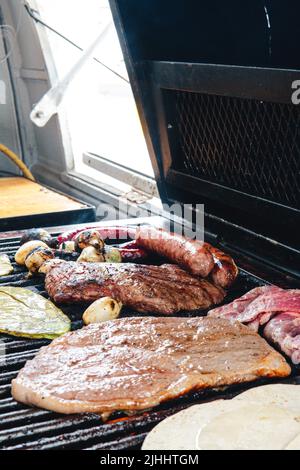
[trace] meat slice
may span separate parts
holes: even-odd
[[[129,264],[89,263],[63,262],[50,267],[46,277],[46,289],[53,300],[58,303],[91,302],[106,296],[112,297],[135,310],[142,313],[173,314],[183,310],[191,311],[199,309],[206,309],[221,302],[225,296],[225,292],[208,281],[195,278],[175,265],[152,266]]]
[[[247,309],[244,313],[241,320],[244,323],[246,323],[250,326],[257,325],[257,329],[261,326],[265,325],[273,316],[278,314],[279,312],[292,311],[300,312],[300,290],[282,290],[266,295],[262,296],[254,301]]]
[[[264,286],[253,289],[241,297],[228,304],[210,311],[208,315],[213,317],[224,318],[248,324],[252,327],[251,328],[257,331],[260,325],[265,324],[278,309],[279,303],[282,296],[286,291],[276,286],[270,285],[272,286]]]
[[[266,325],[262,334],[272,343],[277,344],[286,355],[290,357],[295,364],[300,363],[300,290],[294,289],[285,290],[274,286],[264,286],[252,290],[240,298],[227,305],[212,310],[207,314],[212,318],[225,318],[231,320],[242,322],[255,331],[258,331],[259,327]]]
[[[35,358],[29,361],[12,382],[12,395],[17,401],[62,413],[95,412],[109,414],[117,410],[134,412],[151,408],[165,401],[178,397],[191,391],[252,381],[261,377],[284,377],[290,375],[290,368],[283,357],[275,351],[258,335],[243,325],[213,318],[169,318],[141,317],[137,318],[125,318],[100,324],[94,324],[80,330],[66,334],[40,350]]]
[[[173,262],[178,264],[185,269],[195,275],[203,277],[211,276],[213,283],[225,289],[230,287],[235,280],[238,274],[238,269],[232,258],[228,255],[208,244],[198,240],[191,240],[177,234],[168,232],[162,229],[158,229],[153,227],[145,226],[138,229],[136,235],[136,241],[139,246],[166,258]]]
[[[277,315],[269,321],[264,330],[264,336],[271,342],[278,345],[283,352],[292,359],[294,364],[300,364],[300,311],[298,312],[285,312]]]

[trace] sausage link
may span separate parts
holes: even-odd
[[[153,252],[168,259],[182,267],[193,274],[199,276],[206,277],[210,274],[214,267],[214,261],[213,256],[204,242],[194,240],[190,240],[182,236],[149,226],[145,226],[138,229],[136,235],[136,240],[139,246],[145,249]]]
[[[215,284],[225,289],[231,286],[237,277],[239,271],[232,257],[226,254],[220,250],[207,243],[206,242],[206,246],[212,255],[214,260],[214,267],[211,273],[211,277],[214,283]]]

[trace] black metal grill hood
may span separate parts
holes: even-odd
[[[298,251],[299,241],[297,230],[300,220],[300,106],[292,103],[293,83],[300,78],[300,57],[296,49],[300,39],[300,27],[298,19],[300,6],[298,1],[283,2],[276,0],[226,1],[160,0],[110,0],[112,10],[143,126],[161,196],[164,202],[205,203],[207,228],[221,218],[230,226],[272,239]]]

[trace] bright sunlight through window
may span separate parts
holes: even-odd
[[[63,104],[66,112],[75,161],[75,169],[80,172],[90,174],[90,170],[82,161],[83,152],[90,152],[125,166],[149,176],[154,176],[131,88],[129,83],[122,53],[111,15],[108,0],[46,0],[35,0],[42,19],[55,29],[82,48],[86,48],[109,22],[111,25],[93,56],[113,70],[115,74],[94,60],[89,63],[71,85]],[[45,29],[59,78],[63,77],[80,56],[80,51],[53,32]]]

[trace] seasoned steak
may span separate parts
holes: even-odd
[[[46,288],[50,296],[56,303],[91,302],[103,297],[109,296],[142,313],[173,314],[183,310],[192,311],[198,309],[206,309],[213,305],[220,303],[225,298],[225,292],[208,281],[196,278],[175,265],[150,266],[146,265],[123,264],[63,262],[52,266],[46,276]]]
[[[238,322],[233,324],[227,320],[211,318],[168,318],[140,317],[138,318],[125,318],[100,324],[94,324],[80,330],[66,334],[40,350],[35,358],[29,361],[12,382],[12,395],[18,401],[63,413],[93,412],[109,414],[117,410],[132,411],[145,410],[194,390],[216,387],[252,381],[261,377],[284,377],[290,375],[290,368],[283,357],[275,351],[257,334]]]

